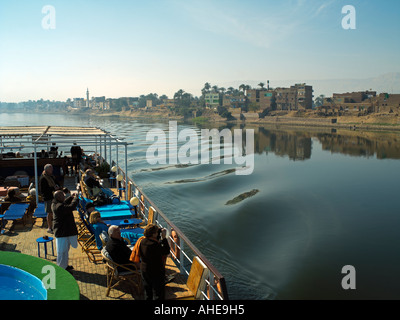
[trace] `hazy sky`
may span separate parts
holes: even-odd
[[[273,86],[274,80],[359,78],[372,77],[386,73],[400,71],[400,0],[245,0],[158,0],[136,1],[119,0],[113,1],[0,0],[0,101],[15,102],[32,99],[66,100],[67,98],[84,97],[88,86],[91,96],[121,97],[152,93],[165,94],[171,97],[179,88],[198,96],[205,82],[221,86],[231,82],[257,80],[265,82],[268,78]],[[356,30],[346,30],[342,28],[342,8],[346,5],[353,5],[356,10]],[[41,21],[48,16],[41,11],[46,4],[55,8],[55,29],[44,29]]]

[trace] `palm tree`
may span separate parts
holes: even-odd
[[[215,93],[218,93],[219,89],[217,85],[214,85],[212,88]]]
[[[243,93],[246,89],[246,85],[245,84],[241,84],[239,87],[239,90],[243,90]]]
[[[322,106],[324,102],[325,95],[322,94],[316,98],[315,101],[315,106],[318,107]]]
[[[264,89],[265,83],[261,82],[257,85],[261,87],[261,89]]]
[[[202,93],[204,90],[204,93],[209,93],[209,92],[211,88],[211,84],[207,82],[206,82],[203,89],[202,88]]]
[[[185,91],[181,89],[177,91],[174,95],[174,99],[179,100],[181,100],[183,95],[185,92]]]

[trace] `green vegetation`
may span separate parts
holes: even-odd
[[[203,124],[209,122],[209,119],[208,118],[203,116],[198,116],[200,117],[196,117],[190,120],[194,123]]]

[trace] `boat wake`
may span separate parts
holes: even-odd
[[[166,182],[165,184],[174,184],[191,183],[202,182],[207,181],[218,178],[234,173],[236,169],[234,167],[233,169],[229,169],[214,173],[201,178],[194,178],[179,180]]]
[[[233,205],[239,203],[244,200],[248,198],[252,197],[258,193],[259,193],[259,191],[258,189],[254,189],[248,192],[243,193],[236,197],[231,200],[227,201],[225,205]]]

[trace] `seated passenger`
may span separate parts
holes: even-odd
[[[95,211],[91,213],[89,218],[89,222],[92,226],[94,230],[97,248],[101,250],[103,246],[102,242],[100,238],[100,234],[104,231],[108,233],[109,226],[102,221],[99,211]]]
[[[101,188],[101,186],[98,180],[98,177],[97,177],[92,169],[87,169],[85,172],[85,176],[84,181],[86,185],[90,188],[92,188],[96,187]]]
[[[94,170],[92,169],[87,169],[85,172],[85,176],[84,181],[89,190],[88,190],[90,194],[94,197],[102,193],[107,196],[111,196],[113,191],[103,188],[101,184],[100,185],[99,177],[96,176]]]
[[[123,265],[126,264],[132,264],[130,260],[129,260],[132,252],[121,237],[121,232],[118,226],[113,225],[109,227],[108,232],[110,238],[106,245],[106,249],[115,263]]]
[[[34,188],[30,188],[28,192],[29,194],[26,199],[26,201],[30,203],[30,205],[28,209],[28,213],[32,214],[37,206],[36,201],[36,189]],[[43,201],[41,196],[39,194],[39,202]]]
[[[92,202],[88,202],[87,204],[86,202],[85,208],[86,210],[85,215],[87,219],[89,219],[91,214],[91,213],[95,211],[95,204]]]
[[[18,187],[13,187],[15,188],[11,188],[7,191],[7,195],[4,199],[5,202],[16,203],[22,202],[22,199],[19,197],[20,193],[20,192]]]

